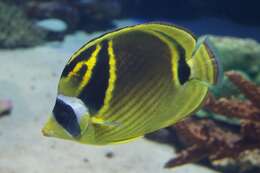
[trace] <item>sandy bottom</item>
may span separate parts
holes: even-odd
[[[66,141],[51,138],[43,137],[41,133],[41,129],[48,116],[48,114],[52,109],[56,95],[56,89],[60,74],[66,62],[71,54],[85,42],[91,38],[100,34],[99,32],[91,35],[87,35],[79,32],[66,38],[63,42],[50,43],[36,48],[0,51],[1,68],[0,69],[0,99],[7,98],[13,101],[14,108],[10,116],[0,118],[0,173],[63,173],[106,173],[148,173],[184,173],[193,172],[208,173],[213,171],[194,165],[186,165],[175,169],[169,170],[163,168],[164,163],[170,158],[174,156],[173,148],[155,143],[142,139],[126,144],[101,147],[88,146]],[[111,152],[115,155],[111,158],[106,157],[106,154]]]

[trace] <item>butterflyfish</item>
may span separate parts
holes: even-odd
[[[160,23],[146,23],[119,29],[105,34],[88,42],[72,55],[65,67],[62,73],[58,86],[58,92],[52,114],[42,130],[43,135],[70,140],[85,144],[102,145],[128,142],[160,129],[174,124],[186,118],[201,108],[208,95],[209,87],[218,83],[220,70],[219,63],[214,52],[210,47],[208,39],[198,39],[189,31],[180,27],[170,24]]]

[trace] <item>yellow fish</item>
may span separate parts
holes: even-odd
[[[219,74],[219,64],[213,52],[208,45],[206,39],[198,40],[188,31],[184,29],[170,24],[158,23],[147,23],[124,28],[107,33],[90,41],[73,54],[64,69],[61,76],[58,87],[58,93],[52,114],[42,131],[45,136],[50,136],[74,141],[86,144],[101,145],[127,142],[142,136],[143,135],[174,124],[182,120],[199,109],[207,97],[209,86],[217,82]]]

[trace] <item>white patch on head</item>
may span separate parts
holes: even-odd
[[[71,106],[71,107],[75,113],[77,117],[78,121],[79,123],[81,118],[84,114],[85,114],[89,112],[86,106],[85,105],[79,98],[66,96],[62,95],[58,95],[57,98],[61,100],[67,104]]]

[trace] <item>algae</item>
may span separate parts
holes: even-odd
[[[16,6],[8,4],[9,3],[0,2],[0,48],[8,48],[27,47],[34,46],[43,43],[45,38],[45,31],[41,30],[34,26],[32,22],[27,18],[22,9]]]

